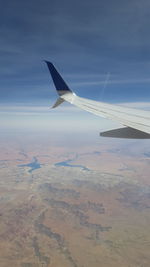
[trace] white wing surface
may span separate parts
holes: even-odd
[[[129,108],[117,105],[109,104],[101,102],[95,101],[85,98],[80,97],[71,91],[60,75],[57,71],[52,63],[46,61],[54,83],[57,91],[60,97],[59,99],[53,107],[57,106],[63,102],[66,101],[76,106],[81,109],[85,110],[96,115],[116,121],[127,127],[128,128],[122,128],[125,130],[118,131],[119,135],[117,134],[117,130],[113,131],[113,135],[111,135],[111,131],[107,132],[110,134],[100,134],[106,136],[118,137],[130,138],[150,138],[150,111],[147,111]]]

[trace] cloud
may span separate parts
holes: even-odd
[[[1,105],[0,108],[0,114],[9,114],[18,115],[22,116],[23,114],[26,115],[32,115],[30,116],[37,115],[43,115],[41,114],[48,115],[53,114],[66,113],[64,114],[72,112],[78,113],[81,111],[75,107],[69,105],[65,106],[60,106],[59,108],[55,109],[51,109],[50,107],[46,106],[13,106]]]
[[[146,0],[142,2],[139,0],[122,1],[116,0],[112,1],[96,0],[79,1],[67,0],[61,1],[43,0],[23,1],[13,0],[15,1],[6,0],[1,3],[0,20],[0,28],[1,42],[0,46],[1,68],[0,76],[1,80],[0,97],[0,102],[26,102],[31,101],[38,102],[42,98],[48,99],[48,93],[50,81],[46,67],[42,61],[44,59],[53,61],[59,68],[62,74],[70,75],[69,84],[84,87],[92,85],[100,85],[104,82],[100,80],[89,80],[90,73],[97,75],[103,75],[109,71],[115,79],[109,81],[109,84],[136,83],[142,84],[149,83],[150,71],[150,44],[149,25],[150,21],[149,14],[150,2]],[[71,75],[83,75],[88,77],[88,81],[75,81],[71,77]]]
[[[119,79],[117,80],[115,79],[107,81],[107,84],[139,84],[148,83],[149,85],[150,81],[150,78],[144,79],[140,79],[136,78],[138,79],[127,79],[123,80]],[[80,82],[82,81],[78,82],[73,82],[72,85],[75,86],[84,86],[88,85],[86,86],[97,85],[104,85],[104,80],[99,81],[93,80],[95,81],[86,81]]]
[[[48,132],[49,131],[53,133],[65,133],[65,132],[69,133],[73,132],[74,133],[99,133],[100,131],[104,131],[122,126],[119,123],[97,116],[81,110],[73,106],[69,105],[63,106],[63,105],[56,109],[50,109],[44,106],[8,106],[0,105],[1,131],[10,131],[8,132],[17,131],[33,131],[37,130],[39,132],[44,131]],[[120,105],[132,108],[150,110],[150,102],[134,102],[130,103],[117,103]]]
[[[65,116],[70,116],[70,114],[75,114],[75,116],[81,116],[81,113],[85,114],[89,114],[83,111],[82,111],[76,107],[66,103],[66,105],[64,104],[57,108],[53,109],[49,108],[51,107],[43,106],[13,106],[1,105],[0,108],[0,115],[4,114],[21,115],[19,116],[26,115],[31,115],[29,116],[38,115],[46,115],[51,116],[51,114],[54,115],[65,114]],[[127,107],[130,107],[142,109],[146,109],[146,110],[150,109],[150,102],[120,102],[116,103],[116,104]]]

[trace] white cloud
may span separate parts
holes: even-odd
[[[43,106],[19,106],[14,106],[10,105],[6,106],[2,105],[0,107],[0,114],[7,114],[26,115],[41,115],[42,113],[47,114],[53,113],[71,112],[80,112],[78,108],[69,105],[63,106],[58,107],[60,108],[55,109],[51,109],[51,107]]]
[[[111,80],[107,81],[107,84],[133,84],[146,83],[150,83],[150,78],[145,78],[143,79],[126,79],[120,80],[122,79]],[[93,80],[95,81],[90,81],[76,82],[72,82],[71,85],[76,86],[81,86],[79,87],[83,86],[98,85],[104,85],[105,80],[101,80],[99,81]],[[97,77],[98,79],[98,74]]]

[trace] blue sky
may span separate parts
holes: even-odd
[[[52,61],[59,70],[72,89],[79,95],[109,102],[150,102],[150,96],[150,4],[149,0],[129,0],[125,1],[121,0],[92,0],[75,1],[69,0],[34,0],[30,1],[14,0],[1,1],[0,18],[0,56],[1,60],[0,77],[0,103],[2,107],[17,106],[27,107],[28,106],[42,106],[47,107],[51,105],[56,97],[56,93],[47,69],[44,59]],[[110,77],[105,90],[103,90],[106,76],[109,71]]]

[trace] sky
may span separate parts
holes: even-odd
[[[150,98],[150,13],[150,0],[129,0],[125,1],[121,0],[85,0],[81,1],[65,0],[34,0],[30,1],[16,0],[0,0],[1,4],[0,13],[0,57],[1,61],[0,74],[0,110],[3,126],[17,123],[22,116],[34,117],[39,114],[41,117],[45,109],[47,119],[50,115],[54,122],[57,116],[59,120],[61,111],[64,111],[64,118],[69,113],[79,117],[79,111],[76,111],[68,105],[61,107],[59,111],[49,113],[47,109],[56,100],[57,96],[44,60],[53,62],[69,85],[71,89],[81,96],[112,103],[126,103],[143,106],[149,106]],[[37,120],[43,120],[40,116]],[[107,79],[109,72],[109,81]],[[84,117],[84,113],[80,113]]]

